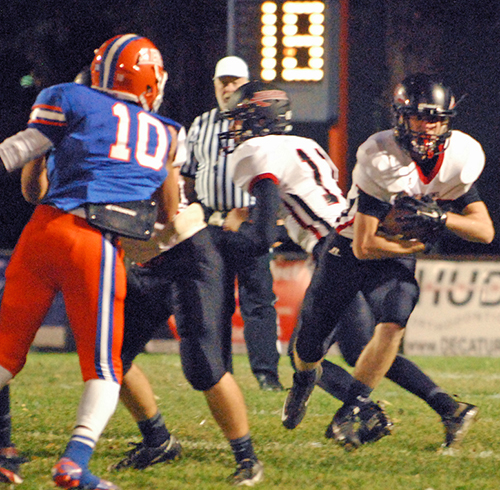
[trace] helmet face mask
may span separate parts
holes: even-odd
[[[226,154],[235,150],[229,147],[232,140],[234,148],[244,141],[254,137],[275,134],[287,134],[292,128],[290,102],[286,92],[263,82],[250,82],[243,85],[233,93],[228,103],[228,110],[223,112],[223,116],[231,121],[228,132],[220,133],[219,138]]]
[[[455,116],[455,99],[450,89],[437,82],[427,74],[417,74],[408,77],[396,87],[393,106],[396,122],[394,130],[397,143],[414,158],[418,160],[428,160],[441,153],[445,150],[448,139],[451,135],[451,118]]]
[[[436,118],[432,116],[408,116],[402,115],[398,121],[396,128],[398,143],[413,156],[416,156],[421,159],[430,159],[446,150],[446,143],[451,133],[449,117]],[[425,125],[419,125],[423,129],[415,129],[415,119],[428,123],[437,129],[426,130]]]
[[[164,87],[168,76],[163,67],[163,62],[160,52],[149,39],[134,34],[118,35],[105,42],[96,52],[91,67],[92,88],[108,93],[117,98],[134,102],[148,111],[157,112],[162,102]]]

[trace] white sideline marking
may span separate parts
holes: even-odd
[[[488,380],[500,380],[500,374],[494,373],[495,374],[483,375],[478,372],[468,374],[466,373],[456,373],[458,372],[450,373],[445,373],[436,371],[426,370],[431,377],[439,377],[449,379],[475,379],[480,378]]]

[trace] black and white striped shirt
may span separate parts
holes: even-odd
[[[195,179],[195,188],[198,198],[204,206],[213,210],[222,212],[229,211],[234,208],[246,207],[253,202],[253,198],[247,193],[235,186],[228,171],[227,164],[227,157],[219,142],[219,134],[228,130],[229,121],[222,118],[217,107],[195,118],[188,132],[187,141],[187,159],[181,170],[182,175]]]

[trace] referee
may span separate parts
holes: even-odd
[[[218,62],[215,69],[214,84],[218,107],[206,112],[195,118],[189,130],[187,138],[187,160],[181,171],[186,180],[186,191],[189,201],[199,201],[204,208],[206,218],[215,244],[224,259],[225,275],[227,324],[230,329],[232,316],[235,310],[235,278],[238,279],[239,302],[244,325],[244,335],[251,368],[262,390],[271,391],[283,391],[278,374],[278,365],[279,359],[277,329],[277,316],[274,304],[276,300],[273,290],[273,280],[270,270],[271,252],[255,257],[244,254],[240,237],[236,233],[224,231],[221,226],[227,213],[235,208],[249,207],[253,202],[251,196],[234,185],[228,172],[226,156],[219,143],[219,133],[227,131],[229,122],[221,117],[221,111],[227,110],[227,104],[232,93],[242,85],[249,81],[249,72],[247,64],[240,58],[229,55]]]

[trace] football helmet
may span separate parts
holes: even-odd
[[[149,39],[133,34],[117,35],[104,43],[96,52],[91,65],[91,76],[92,88],[105,92],[117,98],[133,102],[138,104],[148,111],[157,112],[162,102],[164,87],[168,76],[163,67],[163,62],[161,54],[154,44]]]
[[[292,113],[290,105],[290,100],[286,92],[270,84],[253,80],[241,86],[233,93],[228,103],[228,110],[222,113],[223,117],[231,120],[230,129],[226,132],[220,133],[219,137],[226,152],[230,152],[228,143],[232,140],[236,146],[244,141],[257,136],[263,136],[273,134],[285,134],[291,131],[292,127],[291,122]]]
[[[85,66],[76,76],[73,81],[75,83],[83,85],[89,87],[91,86],[91,79],[90,66]]]
[[[455,104],[455,98],[450,89],[439,82],[429,75],[418,73],[405,78],[396,88],[394,93],[393,108],[395,119],[395,134],[398,144],[412,155],[423,160],[432,158],[445,150],[447,141],[451,134],[451,118],[456,115]],[[440,123],[437,130],[432,132],[424,132],[413,130],[409,120],[411,116],[415,116],[418,120],[430,123]]]

